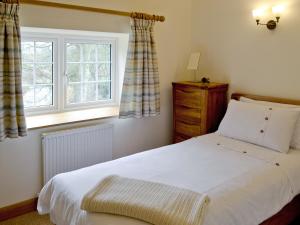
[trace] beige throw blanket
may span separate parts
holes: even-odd
[[[81,209],[91,212],[105,213],[125,216],[137,219],[156,225],[201,225],[203,218],[205,209],[209,201],[207,196],[199,193],[163,184],[115,176],[110,176],[102,180],[98,185],[85,195],[82,201]]]

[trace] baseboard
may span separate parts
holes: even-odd
[[[32,199],[28,200],[27,200],[13,205],[2,208],[0,208],[0,221],[2,221],[15,217],[31,212],[36,210],[37,206],[37,198]]]

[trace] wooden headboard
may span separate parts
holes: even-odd
[[[300,100],[294,100],[281,98],[271,97],[248,94],[234,93],[233,93],[231,97],[231,99],[239,100],[241,98],[239,97],[244,97],[249,98],[255,100],[263,101],[267,101],[272,102],[285,104],[300,105]]]

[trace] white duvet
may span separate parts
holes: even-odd
[[[109,162],[71,172],[58,175],[48,182],[41,192],[38,204],[38,211],[42,214],[50,213],[51,221],[57,225],[146,225],[147,223],[130,218],[114,215],[95,213],[88,213],[80,209],[80,204],[84,195],[97,184],[100,180],[109,175],[117,175],[172,185],[209,195],[210,201],[204,220],[204,225],[257,225],[278,212],[300,192],[300,150],[295,150],[287,154],[283,154],[250,144],[223,137],[216,134],[211,134],[189,140],[181,143],[152,150]]]

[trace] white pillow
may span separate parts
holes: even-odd
[[[264,101],[259,101],[251,99],[245,97],[241,97],[240,100],[240,101],[245,102],[258,104],[267,106],[271,106],[287,108],[292,108],[300,111],[300,106],[298,105],[294,105],[277,103]],[[296,149],[300,149],[300,114],[299,117],[296,123],[296,124],[293,136],[290,144],[291,148]]]
[[[228,137],[244,141],[262,146],[281,152],[286,153],[288,152],[295,125],[299,115],[299,111],[292,109],[273,107],[231,100],[224,118],[221,123],[218,130],[218,134]]]

